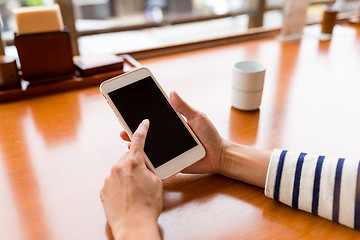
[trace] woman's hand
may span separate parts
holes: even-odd
[[[133,136],[133,140],[128,153],[122,156],[112,168],[111,173],[106,179],[100,194],[101,199],[107,220],[115,239],[159,239],[160,237],[157,221],[162,209],[162,181],[145,166],[144,146],[149,124],[149,120],[144,120],[139,126]]]
[[[222,159],[226,149],[228,142],[221,137],[209,119],[203,113],[199,112],[194,109],[189,105],[175,92],[170,92],[170,102],[176,111],[183,115],[187,120],[187,122],[190,127],[194,132],[206,150],[206,154],[205,158],[199,161],[185,169],[181,172],[188,173],[222,173],[223,169]],[[126,141],[131,141],[125,131],[122,131],[120,134],[121,138]],[[129,144],[130,147],[133,144]]]
[[[231,178],[261,187],[265,186],[266,175],[271,153],[270,151],[260,150],[255,148],[233,143],[225,140],[219,134],[209,119],[202,113],[195,110],[179,97],[178,93],[172,92],[170,95],[170,101],[175,110],[184,116],[187,120],[188,124],[194,132],[206,150],[206,154],[205,158],[197,162],[182,171],[185,173],[218,173],[230,178]],[[131,141],[125,132],[121,132],[121,137],[127,141]]]
[[[222,173],[223,167],[222,161],[227,147],[228,142],[221,137],[212,123],[205,114],[194,109],[189,105],[175,92],[171,92],[170,97],[170,101],[175,110],[177,111],[185,117],[189,126],[194,132],[206,150],[206,154],[204,158],[194,164],[183,170],[184,173]]]

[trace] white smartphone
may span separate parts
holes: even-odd
[[[145,144],[144,151],[147,158],[147,165],[158,176],[163,179],[175,174],[190,165],[199,160],[205,156],[205,150],[182,116],[175,111],[169,102],[165,93],[150,71],[146,68],[142,67],[103,82],[99,88],[118,118],[122,126],[129,136],[131,138],[141,122],[145,119],[150,119],[150,125]]]

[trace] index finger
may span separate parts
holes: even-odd
[[[144,149],[145,142],[149,126],[149,120],[145,119],[140,124],[138,128],[133,135],[132,140],[132,142],[130,148],[130,152],[134,152],[135,153],[141,151],[141,153]]]

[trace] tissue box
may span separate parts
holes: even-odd
[[[21,35],[15,34],[14,42],[17,49],[21,66],[22,78],[32,83],[39,83],[64,79],[73,77],[75,72],[75,67],[72,58],[72,51],[70,38],[70,34],[66,31],[59,31],[57,32],[38,33]]]

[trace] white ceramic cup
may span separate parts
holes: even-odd
[[[233,74],[231,94],[231,103],[234,108],[247,111],[250,111],[258,109],[261,103],[262,94],[263,90],[265,74],[266,67],[260,63],[249,61],[243,62],[238,62],[234,64],[233,69]]]

